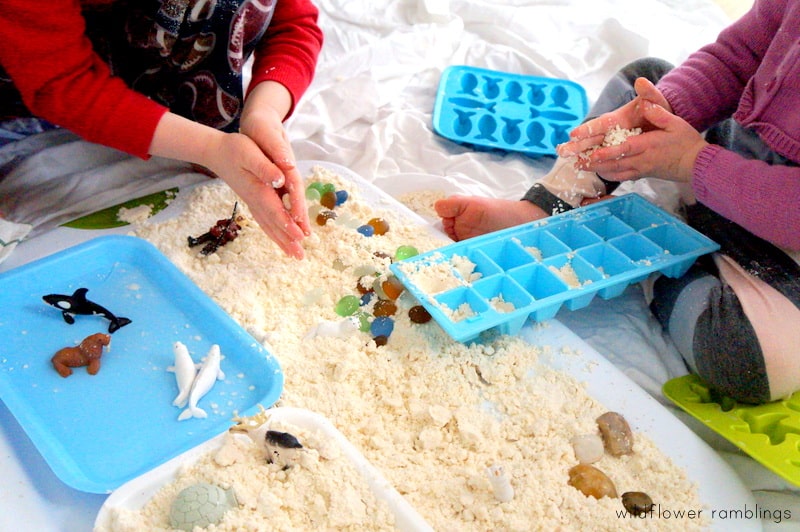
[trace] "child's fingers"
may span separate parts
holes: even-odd
[[[287,177],[285,188],[288,194],[290,203],[288,209],[292,218],[307,236],[311,233],[310,223],[308,215],[308,210],[305,197],[305,192],[304,183],[299,173],[295,167],[290,170],[286,170],[285,174]]]
[[[584,152],[589,149],[597,146],[603,142],[604,136],[603,134],[579,139],[574,139],[562,144],[558,145],[556,149],[558,155],[564,157],[576,156]]]
[[[589,138],[594,138],[598,136],[603,137],[605,133],[615,126],[620,125],[620,116],[615,112],[604,114],[596,118],[587,121],[573,129],[570,134],[571,140],[583,140]]]
[[[666,130],[673,124],[677,117],[663,107],[648,100],[643,100],[643,116],[647,121],[658,129]]]
[[[576,156],[591,148],[602,145],[607,132],[615,127],[628,127],[623,122],[622,117],[618,112],[607,113],[584,123],[578,126],[570,132],[570,140],[558,146],[557,151],[558,155],[566,157],[572,156]]]
[[[661,94],[652,82],[646,78],[640,77],[635,80],[634,85],[634,89],[637,95],[642,98],[653,101],[658,101],[658,99],[662,97]]]

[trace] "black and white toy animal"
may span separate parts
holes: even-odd
[[[108,332],[113,333],[127,324],[132,323],[130,319],[123,317],[118,317],[104,307],[91,301],[86,298],[87,288],[79,288],[71,295],[55,294],[51,294],[43,296],[43,300],[50,305],[61,310],[64,321],[70,324],[74,324],[76,315],[100,315],[110,321]]]
[[[299,450],[303,447],[296,437],[289,433],[285,432],[267,430],[265,437],[265,443],[268,455],[266,460],[270,463],[276,463],[284,469],[287,469],[295,463]]]

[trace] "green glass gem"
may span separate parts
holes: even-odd
[[[397,248],[395,255],[395,260],[402,260],[418,255],[419,251],[415,247],[408,245],[402,245]]]
[[[306,189],[305,194],[306,199],[310,201],[320,201],[321,195],[318,189],[309,185]]]
[[[334,193],[335,195],[335,190],[336,190],[334,185],[330,183],[324,183],[326,184],[321,184],[320,193],[321,196],[328,192]]]
[[[314,181],[316,182],[311,182],[307,187],[307,191],[310,189],[316,190],[320,195],[321,196],[323,192],[323,183],[318,182]]]
[[[341,298],[335,305],[335,312],[340,316],[345,317],[353,315],[358,310],[360,303],[359,298],[354,295],[348,295]]]
[[[360,311],[354,315],[358,318],[359,322],[359,330],[362,332],[369,332],[370,330],[371,324],[368,313]]]

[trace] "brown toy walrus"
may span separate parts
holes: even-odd
[[[73,372],[71,368],[86,366],[89,374],[93,375],[97,374],[100,368],[100,361],[104,347],[109,345],[111,338],[109,334],[100,333],[96,333],[85,338],[78,346],[61,348],[51,359],[53,365],[56,370],[62,377],[69,377]]]

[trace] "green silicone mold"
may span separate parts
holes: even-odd
[[[729,397],[720,396],[708,387],[701,378],[695,375],[688,375],[667,381],[663,387],[664,394],[682,409],[725,438],[770,470],[793,484],[800,486],[800,391],[786,399],[760,405],[753,405],[740,403]]]

